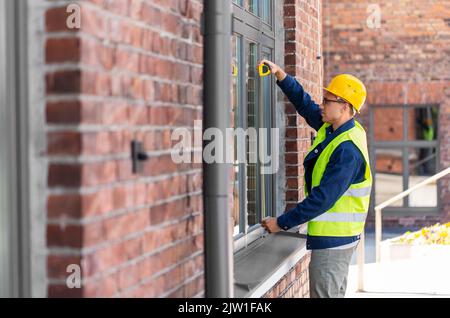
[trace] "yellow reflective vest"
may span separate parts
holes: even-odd
[[[355,127],[342,133],[331,141],[319,156],[313,169],[311,189],[319,185],[330,158],[335,149],[342,143],[347,141],[351,141],[356,145],[363,155],[366,163],[365,179],[362,183],[352,184],[349,188],[327,212],[308,222],[308,235],[313,236],[326,236],[343,237],[360,235],[363,231],[369,207],[372,184],[372,177],[367,146],[367,142],[366,133],[360,123],[355,120]],[[326,136],[326,130],[331,124],[324,124],[319,131],[310,151],[314,150],[317,146],[325,140]],[[305,186],[305,196],[309,195]]]

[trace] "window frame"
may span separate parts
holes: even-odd
[[[270,19],[271,25],[267,24],[263,19],[262,14],[262,6],[259,6],[258,17],[233,1],[233,20],[232,28],[233,36],[241,40],[240,61],[242,69],[246,70],[248,62],[247,54],[247,47],[249,42],[257,43],[257,59],[260,60],[263,53],[270,51],[273,60],[275,57],[275,34],[274,32],[275,18],[274,10],[275,2],[271,1]],[[239,234],[233,235],[235,243],[234,248],[235,252],[240,250],[256,240],[264,236],[265,230],[257,223],[249,228],[248,221],[247,194],[247,163],[239,163],[239,171],[238,175],[239,189]],[[262,219],[262,211],[259,207],[261,203],[260,197],[261,180],[263,180],[266,191],[269,191],[270,195],[265,195],[270,199],[266,206],[269,211],[268,216],[276,217],[276,178],[272,175],[264,175],[267,177],[261,178],[259,159],[256,170],[258,170],[256,187],[257,203],[257,210],[261,212],[257,216],[257,220]],[[235,122],[235,127],[239,127],[244,129],[248,129],[248,105],[246,83],[247,72],[239,70],[238,77],[239,89],[241,93],[238,97],[238,122]],[[272,76],[265,78],[270,80],[270,95],[271,105],[269,115],[270,128],[275,128],[275,113],[274,108],[276,104],[276,95],[274,91],[274,86],[275,82]],[[257,110],[264,109],[262,94],[263,80],[257,76],[257,84],[258,89],[256,107]],[[270,146],[271,139],[269,135],[265,145]],[[243,151],[247,154],[247,143],[245,143]],[[266,126],[265,122],[263,126],[258,124],[258,129]],[[266,190],[268,185],[270,185],[270,190]],[[260,116],[257,116],[260,122]]]
[[[417,140],[409,140],[409,109],[432,107],[437,109],[438,113],[437,118],[440,118],[440,104],[431,103],[429,104],[372,104],[369,108],[369,125],[370,129],[369,140],[369,151],[371,159],[371,167],[373,175],[373,194],[371,197],[371,205],[373,208],[377,205],[376,198],[376,149],[395,149],[400,148],[402,151],[402,191],[409,189],[409,148],[436,148],[436,170],[438,171],[441,165],[440,154],[441,137],[438,130],[437,138],[433,141]],[[403,135],[401,140],[389,141],[379,141],[375,140],[375,111],[384,108],[400,108],[403,112],[402,118],[403,130]],[[409,204],[409,196],[405,197],[402,202],[402,206],[394,207],[395,206],[387,207],[383,210],[390,216],[414,216],[424,214],[428,216],[438,215],[442,209],[442,200],[440,195],[441,189],[440,181],[437,184],[437,196],[436,207],[411,207]]]

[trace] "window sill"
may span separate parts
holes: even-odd
[[[246,248],[235,254],[234,261],[234,273],[235,278],[234,291],[235,298],[260,298],[266,293],[302,259],[307,254],[306,245],[306,235],[290,231],[288,232],[282,232],[262,238],[256,241]]]

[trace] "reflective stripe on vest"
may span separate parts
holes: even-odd
[[[364,188],[351,188],[344,193],[344,196],[360,197],[364,197],[370,195],[371,193],[371,187],[366,187]]]
[[[355,127],[342,133],[331,141],[318,157],[313,170],[311,188],[317,187],[320,183],[331,156],[335,149],[342,143],[347,141],[351,141],[356,145],[363,155],[366,164],[365,179],[363,182],[351,185],[349,189],[335,203],[329,210],[318,217],[308,222],[308,234],[312,236],[332,236],[336,237],[360,235],[364,228],[370,202],[370,197],[372,186],[372,177],[367,147],[367,143],[366,134],[362,126],[355,119]],[[324,124],[319,131],[315,141],[310,151],[316,148],[318,144],[324,141],[326,137],[326,130],[331,124]],[[309,195],[305,186],[305,195]]]
[[[338,213],[332,212],[328,212],[321,215],[313,220],[311,221],[318,222],[365,222],[367,217],[367,213],[344,213],[340,212]]]

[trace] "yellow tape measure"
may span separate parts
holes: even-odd
[[[237,77],[238,75],[238,67],[234,65],[232,65],[232,76]]]
[[[259,65],[259,73],[260,77],[264,77],[270,74],[271,74],[271,70],[269,66],[270,65],[268,65],[264,63],[263,63]]]

